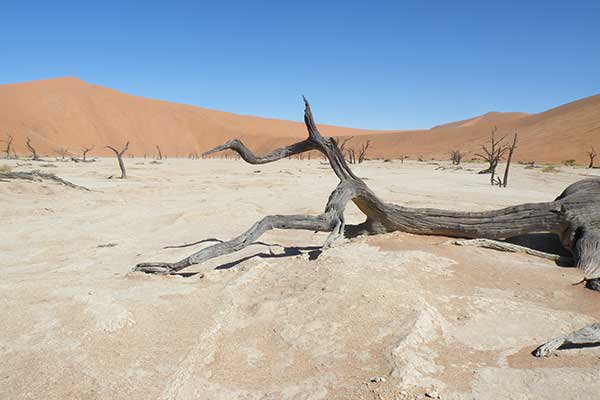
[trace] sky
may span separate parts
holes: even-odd
[[[69,76],[137,95],[244,114],[295,120],[302,120],[302,94],[310,100],[317,122],[368,129],[402,129],[425,128],[494,111],[538,112],[600,92],[600,0],[574,1],[353,1],[136,1],[0,1],[0,84]]]

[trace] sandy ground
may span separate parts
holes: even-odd
[[[167,160],[157,165],[141,159],[126,159],[130,180],[105,179],[118,171],[114,158],[88,164],[52,162],[56,167],[20,166],[16,170],[39,168],[94,190],[90,193],[49,183],[0,182],[0,355],[0,399],[414,399],[429,395],[446,399],[600,399],[600,348],[563,350],[555,357],[537,359],[529,354],[542,341],[600,319],[599,294],[572,284],[582,277],[576,269],[557,267],[553,262],[529,256],[445,244],[448,238],[415,236],[401,233],[342,241],[321,255],[313,246],[323,243],[326,233],[272,231],[260,239],[272,246],[261,245],[188,269],[197,275],[160,277],[128,272],[141,261],[174,261],[208,244],[165,250],[163,246],[238,235],[263,215],[279,213],[320,213],[337,180],[327,166],[317,161],[284,160],[263,167],[230,160]],[[520,203],[552,200],[570,183],[589,174],[585,169],[565,169],[555,174],[514,166],[509,189],[490,188],[486,176],[476,175],[477,165],[467,164],[463,170],[439,170],[430,163],[372,161],[353,168],[383,199],[409,206],[483,210]],[[348,210],[348,222],[361,222],[361,215],[352,205]]]

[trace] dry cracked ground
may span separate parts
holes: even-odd
[[[190,268],[183,276],[149,276],[129,271],[141,261],[174,261],[210,243],[201,243],[187,248],[167,249],[163,246],[195,242],[207,238],[228,239],[242,232],[264,215],[282,213],[320,213],[337,179],[323,162],[289,160],[258,167],[231,160],[163,160],[160,164],[141,159],[126,159],[130,180],[105,179],[119,171],[113,158],[87,164],[1,161],[17,170],[40,169],[92,189],[91,193],[46,182],[0,181],[0,354],[0,399],[410,399],[430,397],[445,399],[600,399],[600,348],[570,349],[540,360],[529,353],[542,342],[600,319],[600,294],[572,284],[581,278],[579,271],[531,256],[447,244],[448,238],[415,236],[401,233],[340,241],[330,250],[319,252],[325,233],[272,231],[244,251]],[[510,188],[491,188],[485,176],[477,175],[478,165],[466,163],[463,170],[441,169],[434,163],[372,161],[353,167],[383,199],[403,205],[470,210],[485,210],[519,203],[553,200],[568,184],[591,174],[586,169],[564,167],[557,174],[514,166]],[[352,205],[348,210],[348,222],[360,222],[361,215]]]

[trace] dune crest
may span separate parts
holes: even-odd
[[[95,145],[94,155],[111,155],[104,145],[122,146],[127,140],[131,141],[130,154],[154,156],[156,144],[170,157],[187,157],[190,153],[201,152],[235,137],[240,138],[256,151],[265,151],[305,137],[304,123],[298,122],[241,115],[130,95],[70,77],[21,83],[0,85],[0,133],[14,135],[17,153],[26,155],[25,138],[29,136],[39,152],[46,155],[53,155],[57,147],[67,147],[75,154],[79,154],[81,147]],[[450,149],[459,148],[469,153],[466,158],[471,158],[485,140],[492,126],[497,126],[501,134],[509,134],[516,130],[520,132],[520,146],[516,156],[517,161],[558,162],[567,159],[575,159],[583,164],[587,159],[586,152],[592,145],[600,149],[600,95],[585,98],[538,114],[492,112],[469,119],[421,130],[376,131],[321,125],[320,130],[327,136],[356,136],[349,145],[358,146],[367,140],[372,140],[371,157],[397,158],[405,154],[412,158],[447,158]],[[299,103],[299,118],[302,109]]]

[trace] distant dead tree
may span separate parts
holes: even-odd
[[[343,154],[345,147],[349,141],[353,139],[353,136],[345,138],[341,141],[341,144],[339,138],[336,138],[336,145],[337,143],[339,148],[342,152]]]
[[[121,151],[120,151],[115,148],[111,146],[104,146],[107,148],[113,151],[118,160],[118,162],[121,172],[121,179],[126,179],[127,176],[125,166],[122,158],[124,154],[128,149],[129,142],[129,140]]]
[[[352,164],[356,164],[356,152],[354,148],[350,148],[346,150],[347,154],[347,159],[348,163]]]
[[[359,151],[358,162],[359,164],[363,162],[365,160],[366,154],[371,142],[370,140],[367,140],[365,144],[361,145],[361,147]]]
[[[55,153],[56,153],[61,156],[62,160],[65,160],[65,157],[70,156],[70,152],[67,148],[61,147],[54,149]]]
[[[162,160],[163,158],[161,150],[159,146],[157,144],[156,146],[157,151],[158,155],[157,158],[158,160]]]
[[[590,160],[588,167],[589,168],[593,168],[594,166],[594,162],[597,155],[596,151],[595,151],[594,147],[591,147],[591,149],[588,153]]]
[[[29,151],[31,152],[33,161],[38,161],[39,159],[38,153],[31,143],[31,140],[28,136],[26,139],[26,145]]]
[[[491,136],[490,147],[482,144],[483,153],[474,154],[489,164],[488,168],[479,172],[480,174],[484,174],[491,173],[490,183],[493,185],[499,183],[495,176],[496,168],[506,152],[510,148],[503,143],[505,136],[498,140],[496,138],[497,127],[494,127],[491,132]]]
[[[7,133],[7,138],[3,141],[6,143],[6,147],[4,151],[5,151],[6,155],[6,159],[10,159],[11,157],[11,148],[13,140],[13,136],[8,134]]]
[[[508,149],[508,154],[506,166],[505,168],[503,180],[500,182],[499,180],[499,184],[506,188],[507,184],[510,165],[515,148],[516,150],[518,139],[518,132],[515,132],[513,142]]]
[[[82,149],[82,153],[83,159],[82,157],[83,162],[86,162],[87,160],[86,156],[88,155],[86,154],[94,149],[94,146],[91,147],[85,147]]]
[[[463,155],[461,151],[459,150],[451,150],[450,153],[450,157],[453,165],[460,165]]]

